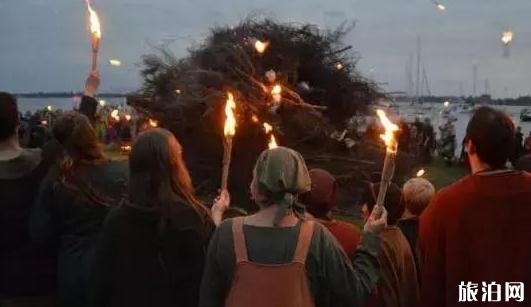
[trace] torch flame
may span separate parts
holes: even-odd
[[[265,133],[269,133],[272,132],[273,128],[270,124],[266,123],[263,123],[263,128],[264,126]]]
[[[440,3],[437,3],[436,5],[438,10],[440,11],[444,11],[446,10],[446,6]]]
[[[99,19],[97,14],[92,8],[89,1],[87,0],[86,2],[89,13],[90,21],[90,29],[91,33],[97,37],[98,39],[101,38],[101,27]]]
[[[153,119],[149,119],[149,125],[154,128],[158,127],[158,121],[157,121]]]
[[[257,52],[261,54],[264,53],[268,46],[269,46],[269,42],[263,42],[257,39],[254,44],[254,46]]]
[[[130,121],[132,117],[130,116],[132,115],[126,114],[125,117],[126,120],[129,121]]]
[[[384,111],[379,109],[378,111],[377,109],[377,114],[380,119],[381,123],[385,129],[385,133],[380,135],[381,138],[385,143],[388,152],[395,153],[397,152],[397,143],[394,136],[394,133],[399,130],[399,127],[395,124],[390,121],[386,115]]]
[[[270,143],[269,141],[268,147],[269,149],[273,149],[278,147],[276,140],[273,134],[271,134]]]
[[[424,169],[420,169],[417,173],[416,176],[418,177],[422,177],[426,173]]]
[[[507,31],[502,32],[502,36],[501,40],[504,45],[507,46],[511,43],[513,39],[514,33],[514,32],[509,30]]]
[[[234,116],[233,111],[236,107],[236,105],[234,99],[233,94],[229,92],[228,94],[228,98],[226,102],[225,111],[226,119],[224,127],[224,135],[227,136],[231,137],[235,135],[236,131],[236,120]]]
[[[258,123],[259,122],[259,118],[255,115],[252,115],[251,119],[254,123]]]

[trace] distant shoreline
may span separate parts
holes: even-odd
[[[48,93],[40,92],[38,93],[19,93],[13,94],[17,97],[28,98],[69,98],[83,95],[83,93],[81,92],[54,92]],[[102,93],[97,95],[97,97],[106,98],[120,98],[128,96],[126,95],[128,94],[118,93]]]

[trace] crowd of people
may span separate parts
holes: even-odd
[[[507,167],[516,133],[513,123],[504,113],[488,107],[479,108],[469,122],[464,143],[472,173],[437,193],[428,179],[412,178],[402,187],[393,184],[389,187],[383,208],[376,205],[380,182],[368,182],[362,199],[363,230],[336,219],[331,213],[336,204],[337,180],[324,169],[308,169],[302,155],[292,149],[280,147],[263,151],[256,161],[250,186],[250,196],[260,209],[249,215],[224,220],[224,214],[230,206],[230,193],[224,189],[209,207],[198,199],[182,155],[185,150],[170,131],[160,128],[147,129],[136,137],[127,162],[111,161],[105,158],[98,136],[95,99],[85,98],[78,111],[65,112],[54,118],[50,142],[55,142],[53,154],[37,149],[22,148],[19,141],[21,122],[15,96],[0,92],[0,306],[63,306],[68,307],[99,306],[199,306],[204,307],[227,306],[385,306],[416,307],[458,306],[461,283],[516,282],[531,285],[531,174]],[[431,149],[433,140],[426,136],[423,146]],[[519,302],[516,298],[499,305],[510,306]],[[521,299],[530,297],[527,287]]]

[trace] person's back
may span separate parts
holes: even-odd
[[[357,252],[349,260],[337,242],[323,225],[306,219],[301,206],[296,200],[297,195],[309,191],[311,186],[310,179],[304,160],[300,154],[288,148],[279,147],[262,152],[255,166],[251,188],[251,195],[261,209],[251,216],[224,221],[215,232],[209,245],[205,270],[201,286],[199,307],[225,306],[270,306],[291,307],[314,306],[339,306],[334,302],[343,302],[350,306],[363,304],[376,283],[378,276],[377,248],[379,243],[375,234],[383,229],[387,213],[384,209],[378,219],[374,213],[365,226],[365,234]],[[212,211],[214,221],[218,221],[223,209],[229,207],[230,201],[225,190],[215,202]]]
[[[491,108],[483,107],[478,109],[470,121],[467,128],[466,146],[472,174],[440,191],[421,215],[418,244],[421,254],[422,282],[421,297],[422,307],[459,306],[461,302],[476,301],[484,304],[500,295],[498,305],[503,306],[521,305],[509,293],[507,283],[516,282],[531,284],[531,175],[525,172],[510,170],[505,167],[513,148],[515,132],[513,122],[506,114]],[[498,284],[501,289],[491,297],[483,295],[491,287],[491,283]],[[525,297],[531,295],[530,288],[526,288]],[[475,285],[478,292],[470,292]]]
[[[355,284],[361,292],[364,285],[358,281],[344,271],[349,264],[343,251],[323,225],[314,222],[308,253],[304,259],[299,259],[299,263],[303,260],[307,281],[307,285],[312,296],[312,303],[316,306],[335,306],[330,302],[350,302],[354,301],[363,302],[360,298],[360,292],[345,290],[351,289]],[[238,279],[238,263],[242,262],[237,258],[234,237],[234,222],[241,218],[237,218],[225,221],[219,226],[211,241],[208,254],[206,271],[204,276],[200,300],[200,306],[219,306],[225,303],[231,288]],[[264,227],[244,223],[241,229],[244,235],[247,255],[246,260],[257,265],[267,271],[267,267],[286,266],[293,263],[299,241],[302,225],[309,222],[300,222],[290,227]],[[301,298],[306,295],[306,285],[302,285],[300,279],[296,285],[286,285],[284,280],[275,280],[277,286],[263,289],[247,288],[250,293],[238,297],[245,303],[255,295],[271,295],[264,303],[273,302],[280,304],[280,294],[276,295],[270,291],[277,290],[279,285],[289,290],[293,286],[297,286],[298,292],[292,295]],[[370,251],[379,243],[372,235],[366,236],[360,247],[360,256],[354,264],[364,266],[359,268],[365,270],[370,258],[377,256]],[[289,305],[295,297],[285,297],[284,305],[274,306],[305,306],[296,303]],[[253,276],[251,284],[264,277],[269,276],[267,272],[263,275],[258,271]],[[376,277],[368,274],[368,280]],[[252,301],[254,306],[259,301]],[[236,230],[241,226],[237,225]]]
[[[232,227],[234,251],[236,259],[236,265],[234,273],[232,286],[225,301],[225,306],[230,307],[248,306],[265,307],[272,306],[285,307],[309,307],[314,306],[314,300],[309,287],[305,267],[306,259],[313,235],[315,222],[311,221],[301,223],[297,239],[291,260],[284,263],[269,264],[251,261],[249,257],[243,225],[244,217],[233,219]]]
[[[53,250],[40,247],[31,242],[28,231],[30,212],[41,181],[47,169],[46,165],[41,160],[41,150],[23,150],[19,157],[7,160],[0,160],[0,193],[1,197],[0,206],[0,246],[2,246],[0,254],[0,295],[6,299],[25,296],[45,296],[54,294],[55,270],[55,258]]]
[[[44,238],[48,234],[57,234],[62,248],[66,252],[76,252],[88,245],[92,245],[95,237],[100,231],[105,218],[112,206],[118,204],[125,190],[127,178],[127,164],[123,162],[105,161],[100,164],[94,165],[81,165],[71,170],[76,173],[76,180],[81,185],[95,191],[100,196],[108,201],[108,205],[93,204],[90,197],[86,197],[85,192],[58,184],[58,167],[52,168],[43,183],[38,203],[33,220],[35,222],[34,226],[54,227],[45,232],[40,232],[36,229],[32,232],[37,240],[46,242],[50,238]],[[40,224],[48,218],[53,219],[53,224]]]
[[[425,288],[428,294],[436,296],[433,300],[457,303],[459,297],[458,288],[461,282],[479,283],[492,281],[503,284],[507,282],[523,282],[531,285],[531,174],[515,171],[470,175],[440,192],[422,215],[421,232],[426,234],[419,242],[421,249],[430,251],[423,256],[425,263],[439,264],[441,267],[423,266],[423,280],[431,285],[432,281],[441,287]],[[423,306],[434,306],[431,300]],[[528,298],[530,293],[526,289]]]
[[[411,307],[418,305],[419,286],[416,268],[413,258],[413,253],[406,238],[398,227],[394,226],[390,226],[380,234],[381,242],[381,249],[379,256],[381,267],[381,278],[378,284],[378,295],[381,306],[394,307],[392,306]]]
[[[351,223],[345,222],[338,220],[317,220],[322,223],[338,241],[341,246],[347,255],[352,255],[357,248],[361,240],[361,233],[359,229]]]
[[[0,92],[0,306],[47,306],[52,303],[52,299],[55,294],[55,259],[53,249],[46,249],[31,242],[28,232],[30,212],[41,181],[46,173],[48,166],[42,159],[40,150],[23,149],[20,145],[18,134],[20,124],[18,108],[16,98],[8,93]]]
[[[86,290],[93,250],[104,221],[111,207],[117,205],[125,188],[127,172],[126,164],[108,161],[98,165],[82,166],[75,168],[76,180],[81,181],[84,189],[88,187],[93,190],[106,201],[106,205],[96,203],[81,190],[73,190],[60,184],[56,175],[56,170],[52,169],[42,184],[38,199],[32,214],[31,225],[31,233],[33,240],[40,243],[58,246],[57,256],[58,266],[58,285],[60,299],[62,306],[76,305],[83,306],[86,300]]]
[[[61,306],[85,306],[86,296],[89,271],[94,245],[102,227],[103,222],[110,208],[118,204],[126,186],[127,176],[127,167],[125,163],[109,161],[105,158],[88,118],[76,112],[66,114],[58,119],[53,129],[54,136],[66,151],[62,161],[52,168],[42,183],[30,223],[30,235],[37,242],[57,247],[59,301]]]
[[[206,249],[214,226],[207,209],[194,196],[192,182],[182,157],[182,148],[171,132],[163,129],[153,129],[140,135],[132,147],[129,162],[130,169],[128,201],[111,213],[106,221],[102,234],[94,253],[93,272],[90,285],[89,300],[91,306],[121,306],[134,307],[155,306],[159,307],[182,306],[197,307],[199,287],[203,271]]]
[[[384,205],[389,213],[388,220],[389,226],[381,232],[379,236],[381,240],[379,255],[380,269],[381,276],[376,288],[366,307],[414,307],[418,305],[419,297],[419,285],[417,271],[413,252],[408,241],[400,229],[397,225],[398,221],[403,215],[405,206],[400,188],[395,184],[391,184],[388,188],[386,198]],[[379,184],[369,184],[363,195],[364,204],[362,208],[362,216],[367,217],[368,213],[373,211],[376,204],[376,197],[379,190]]]
[[[160,235],[159,224],[162,214],[151,208],[128,205],[122,205],[111,212],[105,224],[101,240],[95,252],[91,290],[91,306],[123,306],[134,307],[155,306],[159,307],[172,306],[197,306],[199,286],[202,275],[206,247],[213,228],[213,224],[204,224],[194,210],[182,204],[176,204],[180,209],[174,220],[176,225]]]

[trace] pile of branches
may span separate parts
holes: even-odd
[[[218,169],[224,118],[223,108],[229,91],[235,96],[238,127],[234,147],[235,162],[242,164],[232,167],[236,170],[231,176],[231,181],[238,181],[238,174],[243,173],[242,182],[248,183],[251,167],[257,154],[267,146],[267,137],[260,126],[263,121],[273,125],[275,134],[281,145],[292,147],[315,155],[317,143],[319,151],[329,151],[330,134],[335,130],[343,129],[347,119],[366,110],[367,106],[381,96],[373,83],[363,77],[356,69],[358,55],[342,41],[353,26],[345,24],[333,31],[324,31],[313,25],[279,23],[268,19],[262,20],[247,19],[234,27],[218,27],[213,29],[203,44],[190,50],[187,57],[178,60],[169,50],[158,50],[157,54],[144,55],[142,73],[144,83],[140,95],[129,97],[129,104],[159,121],[177,135],[188,153],[187,161],[203,169],[206,178],[212,178],[212,173]],[[271,89],[278,84],[282,87],[281,101],[273,99]],[[262,54],[255,49],[256,40],[268,43],[267,49]],[[248,164],[243,160],[247,157],[251,160]]]

